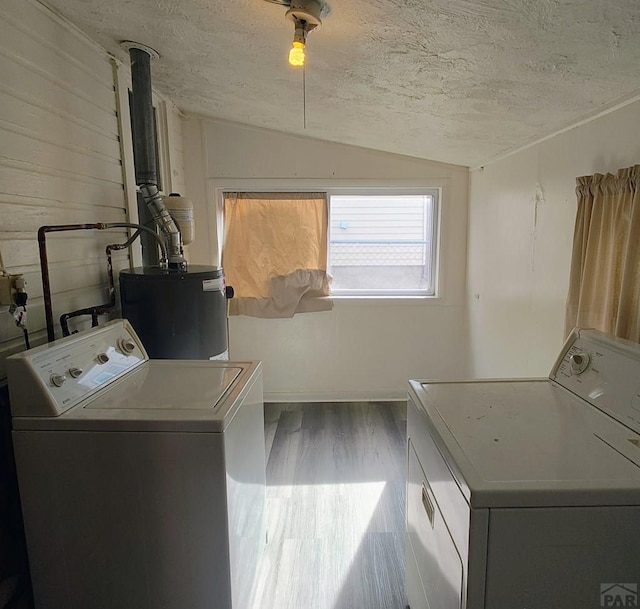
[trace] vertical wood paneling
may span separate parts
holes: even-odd
[[[107,54],[35,0],[7,0],[0,5],[0,154],[0,248],[7,272],[24,274],[28,284],[28,325],[33,345],[43,341],[45,324],[37,241],[38,226],[65,223],[126,221],[128,217],[125,197],[121,143],[113,67]],[[63,313],[83,306],[98,305],[107,301],[105,245],[124,241],[125,231],[104,232],[65,233],[48,237],[51,279],[55,320]],[[0,379],[4,378],[4,361],[7,355],[24,348],[22,336],[9,314],[0,314]],[[115,260],[116,269],[128,266],[128,257],[121,252]]]

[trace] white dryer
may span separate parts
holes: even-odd
[[[36,609],[247,609],[254,573],[265,541],[265,468],[262,379],[260,362],[150,360],[129,322],[121,320],[12,356],[7,363],[13,423],[13,438]]]
[[[548,379],[489,380],[458,382],[410,381],[408,414],[407,593],[411,609],[591,609],[639,606],[640,570],[640,346],[591,331],[573,331]]]

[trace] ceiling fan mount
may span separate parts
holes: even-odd
[[[329,5],[323,0],[264,0],[267,2],[289,8],[288,9],[285,16],[294,21],[298,19],[316,27],[322,23],[322,19],[326,17],[330,11]]]

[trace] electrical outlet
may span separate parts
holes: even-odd
[[[20,281],[23,288],[24,286],[23,277],[20,273],[16,275],[0,275],[0,306],[9,306],[14,304],[14,296],[16,289],[16,282]]]

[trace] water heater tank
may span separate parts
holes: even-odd
[[[150,357],[154,359],[226,359],[228,352],[227,325],[227,310],[224,280],[222,268],[191,265],[187,271],[169,271],[155,267],[124,270],[120,272],[120,287],[122,316],[130,321],[143,343]]]

